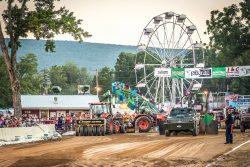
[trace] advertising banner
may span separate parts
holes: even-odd
[[[155,68],[154,72],[154,76],[157,77],[171,77],[171,68]]]
[[[172,68],[172,73],[171,77],[174,78],[184,78],[185,76],[185,72],[184,68]]]
[[[212,78],[212,68],[185,68],[185,78],[195,79],[196,77],[196,79],[203,78]]]
[[[224,67],[219,67],[217,68],[212,68],[212,78],[225,78],[226,76],[226,68]]]
[[[239,77],[239,66],[232,66],[230,67],[226,67],[226,77]]]
[[[242,77],[246,76],[250,76],[250,66],[239,66],[239,76]]]

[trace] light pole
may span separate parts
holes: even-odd
[[[96,87],[97,97],[98,95],[99,88],[98,81],[98,69],[96,69]]]
[[[206,135],[206,129],[207,129],[206,127],[207,125],[208,120],[207,116],[208,118],[207,113],[208,104],[207,106],[208,103],[207,102],[208,91],[204,91],[205,99],[205,114],[204,118],[205,130],[204,128],[205,132]]]
[[[208,106],[207,99],[208,95],[208,91],[204,91],[205,99],[205,113],[207,113]]]

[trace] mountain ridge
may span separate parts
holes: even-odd
[[[123,52],[136,53],[137,46],[114,44],[97,43],[87,42],[79,43],[78,41],[74,41],[56,40],[55,43],[56,47],[54,52],[46,52],[44,46],[46,40],[24,39],[20,40],[22,48],[21,46],[17,52],[17,58],[19,62],[21,56],[31,53],[37,55],[38,65],[38,69],[39,71],[50,67],[56,65],[60,66],[66,64],[67,62],[71,62],[75,63],[78,67],[85,67],[91,74],[97,69],[102,68],[106,66],[112,68],[113,68],[120,53]],[[6,39],[7,42],[10,39]]]

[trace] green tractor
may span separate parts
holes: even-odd
[[[110,103],[104,102],[97,102],[95,103],[89,103],[90,107],[90,110],[86,112],[82,112],[80,117],[77,121],[76,132],[76,136],[103,136],[107,134],[111,134],[115,133],[124,132],[125,130],[123,123],[123,119],[115,117],[112,112],[111,105]]]

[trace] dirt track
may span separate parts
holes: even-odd
[[[246,141],[250,139],[250,133],[248,132],[242,134],[237,129],[234,134],[236,143],[228,145],[224,145],[225,137],[223,132],[220,132],[219,135],[202,135],[195,137],[191,135],[181,135],[168,137],[160,136],[156,133],[149,133],[141,134],[137,133],[133,134],[123,134],[100,137],[68,137],[61,140],[19,145],[11,146],[7,146],[0,148],[0,166],[21,166],[25,167],[32,166],[83,166],[127,166],[125,167],[153,166],[205,166],[219,156]],[[230,154],[230,156],[226,157],[230,164],[234,164],[238,156],[243,156],[242,161],[245,158],[249,158],[250,147],[250,143],[239,149],[234,153]],[[213,163],[217,166],[227,166],[223,158],[219,162]]]

